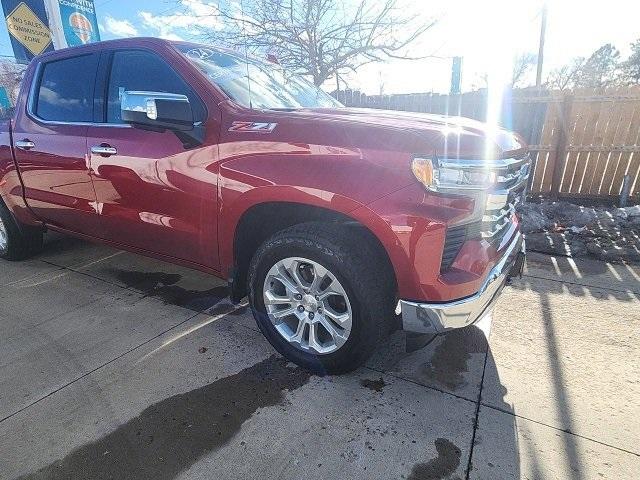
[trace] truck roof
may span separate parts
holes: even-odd
[[[84,51],[88,52],[93,51],[116,47],[136,47],[158,45],[179,45],[209,48],[226,52],[238,52],[234,49],[218,45],[209,45],[201,44],[196,42],[168,40],[155,37],[133,37],[127,38],[101,41],[79,46],[69,47],[44,53],[33,58],[36,61],[53,56],[63,55],[73,51],[79,54]]]

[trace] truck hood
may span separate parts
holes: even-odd
[[[368,127],[374,129],[379,128],[413,132],[427,142],[437,155],[443,155],[454,147],[460,156],[468,156],[472,158],[489,155],[501,157],[507,155],[517,154],[526,150],[526,143],[518,135],[501,128],[467,118],[432,114],[357,108],[338,108],[336,109],[307,109],[297,110],[296,114],[314,118],[318,120],[341,122]]]

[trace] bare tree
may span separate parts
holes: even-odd
[[[472,90],[483,90],[488,89],[489,85],[489,74],[486,72],[477,72],[474,76],[471,86]]]
[[[527,73],[536,65],[537,57],[535,54],[529,53],[524,53],[515,57],[514,56],[511,83],[511,88],[521,88],[525,82]],[[480,90],[489,88],[490,78],[489,72],[477,72],[472,85],[472,89],[476,90]]]
[[[548,88],[563,90],[577,88],[606,88],[620,83],[620,52],[611,44],[606,44],[599,48],[587,58],[581,57],[576,57],[568,64],[554,70],[550,73],[546,83]]]
[[[342,4],[341,0],[255,0],[244,4],[241,10],[236,2],[222,2],[213,14],[221,19],[225,27],[220,31],[203,32],[203,36],[210,41],[220,41],[238,47],[274,54],[283,65],[302,74],[312,77],[315,84],[320,85],[333,76],[349,71],[355,71],[364,64],[381,61],[391,58],[410,59],[425,58],[429,55],[412,56],[408,50],[410,45],[435,24],[433,19],[419,23],[415,17],[401,12],[397,0],[361,0],[354,4]]]
[[[570,63],[551,71],[546,81],[546,87],[550,89],[565,90],[573,88],[576,86],[576,82],[579,77],[586,60],[584,57],[575,57]]]
[[[526,76],[536,64],[537,60],[537,55],[532,53],[524,53],[515,57],[512,72],[512,80],[511,85],[515,88],[521,87],[526,79]]]

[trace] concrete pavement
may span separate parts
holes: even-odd
[[[230,306],[223,282],[203,274],[104,247],[56,236],[48,240],[44,254],[23,263],[0,263],[0,478],[154,478],[229,478],[498,479],[507,478],[636,479],[640,470],[640,370],[640,268],[531,255],[524,278],[506,290],[493,316],[474,327],[430,340],[424,347],[406,354],[404,334],[395,334],[364,368],[343,377],[315,377],[280,358],[260,335],[247,308]]]

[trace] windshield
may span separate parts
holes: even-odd
[[[343,107],[339,102],[311,83],[298,76],[288,73],[278,65],[258,61],[254,58],[246,58],[242,55],[229,51],[202,46],[178,45],[178,49],[207,76],[209,80],[220,88],[237,103],[248,108],[277,109],[316,108],[330,108]]]

